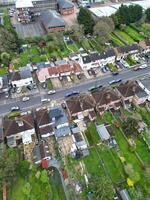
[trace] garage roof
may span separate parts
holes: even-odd
[[[31,0],[16,0],[16,7],[17,9],[22,8],[29,8],[33,7],[33,4]]]

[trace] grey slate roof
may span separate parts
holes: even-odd
[[[63,18],[61,17],[59,13],[58,13],[54,10],[47,10],[42,12],[41,13],[41,20],[45,27],[48,28],[61,27],[65,27],[65,23]]]
[[[67,9],[75,7],[73,6],[75,5],[71,2],[66,0],[58,0],[58,2],[59,8],[63,9]]]
[[[67,126],[57,129],[55,129],[55,134],[56,138],[62,137],[67,135],[70,134],[70,128]]]
[[[60,108],[56,107],[54,108],[53,108],[49,111],[49,115],[51,119],[54,118],[58,118],[62,116],[62,110],[61,112]]]
[[[18,70],[20,70],[20,73],[21,79],[24,79],[32,77],[32,75],[29,67],[25,66],[27,67],[22,67]]]

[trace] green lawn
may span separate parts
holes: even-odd
[[[0,67],[0,75],[3,75],[8,74],[8,70],[7,67]]]
[[[86,38],[81,41],[81,45],[85,51],[87,51],[93,48],[91,46],[89,43],[87,38]]]
[[[47,87],[50,91],[51,89],[52,91],[53,87],[51,79],[48,79],[47,82]]]
[[[130,66],[134,66],[136,63],[136,61],[131,58],[133,57],[129,56],[125,59],[126,61]]]
[[[116,184],[125,180],[125,178],[123,166],[117,154],[115,149],[109,149],[109,147],[102,144],[103,145],[98,146],[98,150],[100,154],[101,158],[102,158],[105,165],[106,169],[114,184]]]
[[[141,31],[142,32],[147,36],[150,37],[150,24],[146,23],[143,23],[139,28]]]
[[[114,33],[122,38],[123,38],[124,42],[125,41],[130,45],[134,43],[135,42],[129,35],[124,32],[119,30],[115,30]]]
[[[124,30],[124,32],[126,32],[132,39],[136,41],[140,41],[144,39],[144,37],[131,27],[130,26],[126,26]]]
[[[124,44],[120,39],[119,41],[119,37],[118,39],[112,32],[110,35],[110,38],[114,46],[124,46]]]
[[[88,126],[88,128],[85,132],[85,134],[89,143],[89,145],[94,145],[99,143],[100,142],[100,138],[97,132],[95,124],[92,122],[90,122]]]
[[[74,43],[72,44],[67,44],[68,49],[71,50],[71,54],[72,52],[77,53],[78,52],[78,48],[76,44]]]
[[[108,63],[108,68],[109,68],[111,72],[117,72],[118,70],[118,69],[115,64],[110,63],[109,65]]]
[[[35,174],[38,172],[36,171],[30,171],[29,176],[25,178],[21,177],[19,174],[15,183],[12,187],[12,190],[10,194],[8,199],[11,200],[24,200],[28,199],[25,191],[25,187],[28,182],[30,185],[30,199],[47,200],[49,195],[52,193],[51,192],[51,188],[50,184],[46,186],[50,188],[49,193],[49,194],[44,190],[45,186],[37,176],[36,178]]]

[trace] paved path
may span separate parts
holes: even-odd
[[[49,163],[49,167],[55,167],[59,172],[59,173],[61,180],[64,191],[66,198],[66,200],[69,200],[69,196],[68,193],[64,179],[64,178],[61,171],[60,167],[61,165],[60,161],[54,160],[49,160],[48,165]]]

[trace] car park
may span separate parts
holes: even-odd
[[[11,111],[13,112],[21,110],[20,109],[20,107],[18,106],[13,106],[15,107],[11,107]]]
[[[55,94],[57,92],[54,90],[49,90],[47,94],[50,95]]]
[[[23,103],[24,102],[31,100],[30,99],[30,97],[26,97],[28,96],[22,98]]]

